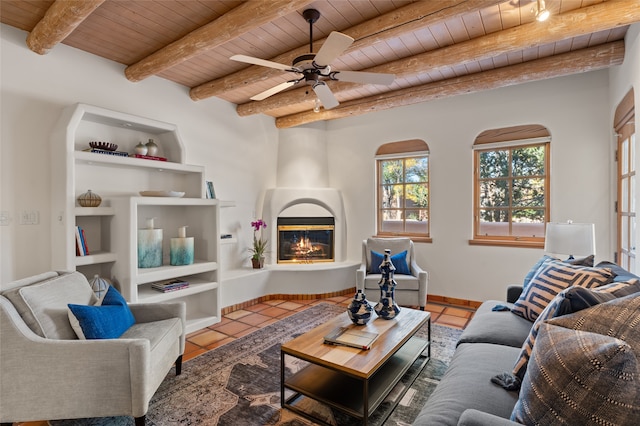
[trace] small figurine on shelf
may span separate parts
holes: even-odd
[[[147,151],[146,155],[153,156],[157,156],[159,148],[157,144],[155,143],[153,139],[149,139],[146,145]]]
[[[147,155],[148,151],[148,147],[144,144],[141,142],[139,142],[134,148],[134,150],[135,154],[142,155]]]

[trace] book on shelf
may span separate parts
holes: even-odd
[[[206,181],[206,198],[209,199],[215,199],[216,197],[215,191],[214,189],[213,182],[211,181]]]
[[[82,228],[80,228],[80,234],[83,248],[85,255],[90,255],[84,229]]]
[[[379,334],[359,329],[352,326],[347,327],[340,327],[335,329],[330,333],[324,337],[324,343],[330,344],[347,346],[365,350],[369,350],[371,346],[379,336]]]
[[[85,256],[90,254],[88,248],[86,241],[86,237],[83,229],[79,226],[75,226],[76,253],[76,256]]]
[[[84,150],[84,151],[89,152],[101,154],[111,155],[116,156],[129,157],[129,153],[128,152],[120,151],[111,151],[102,149],[94,148],[89,148]]]
[[[167,161],[167,158],[163,157],[147,155],[137,154],[132,154],[131,156],[136,158],[152,160],[159,161]]]
[[[174,291],[182,289],[189,287],[189,282],[179,279],[168,279],[170,280],[165,280],[152,283],[151,288],[157,291],[163,292],[167,292]]]

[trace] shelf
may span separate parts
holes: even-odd
[[[192,198],[188,197],[184,198],[174,197],[132,197],[132,201],[136,202],[139,205],[147,205],[170,206],[213,206],[218,204],[218,200],[201,198]]]
[[[184,164],[185,156],[184,146],[176,125],[80,103],[65,108],[51,133],[52,150],[50,163],[56,165],[51,172],[51,209],[59,223],[52,227],[52,268],[59,270],[78,270],[89,278],[96,274],[116,280],[120,283],[122,294],[128,302],[167,302],[172,300],[185,301],[189,332],[221,321],[219,264],[220,246],[219,216],[220,205],[234,205],[233,201],[205,200],[205,167],[197,165]],[[151,216],[155,218],[164,230],[163,249],[166,265],[156,268],[138,269],[137,235]],[[158,155],[169,159],[164,161],[96,153],[85,150],[94,139],[116,143],[121,152],[133,152],[137,143],[153,139],[159,147]],[[177,236],[177,230],[184,225],[189,226],[188,235],[195,237],[195,254],[199,258],[193,265],[169,266],[170,239]],[[175,292],[163,293],[152,290],[150,283],[180,277],[190,281],[191,287]],[[99,208],[78,207],[76,197],[90,188],[104,199]],[[75,225],[84,229],[91,256],[76,256]],[[172,190],[186,193],[184,198],[162,197],[142,197],[139,192],[149,190]]]
[[[200,282],[189,280],[189,287],[175,291],[163,293],[155,290],[148,286],[140,287],[138,292],[139,302],[150,303],[156,303],[169,301],[177,298],[184,297],[204,292],[210,290],[217,289],[220,285],[216,282]]]
[[[125,167],[138,169],[142,168],[153,169],[160,171],[170,171],[176,173],[199,173],[203,170],[202,166],[187,165],[179,163],[150,160],[131,157],[124,157],[113,155],[108,155],[82,151],[74,151],[74,157],[77,163],[83,163],[91,165],[96,165],[121,168]]]
[[[115,213],[115,209],[111,207],[75,207],[74,212],[75,216],[113,216]]]
[[[218,265],[217,262],[213,262],[200,260],[195,260],[193,264],[189,265],[174,266],[170,265],[165,265],[155,268],[138,268],[137,271],[136,283],[139,285],[159,281],[213,271],[218,269]]]
[[[117,260],[117,256],[115,253],[107,252],[95,252],[97,253],[84,256],[75,256],[75,266],[83,266],[103,263],[114,262]]]

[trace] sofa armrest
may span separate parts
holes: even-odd
[[[184,353],[186,342],[186,302],[168,302],[166,303],[150,303],[128,304],[131,310],[137,323],[145,323],[157,321],[174,318],[180,318],[182,325],[182,334],[180,338],[180,353]]]
[[[418,278],[419,287],[418,288],[420,304],[420,308],[424,308],[427,299],[428,279],[428,272],[422,269],[417,263],[414,258],[410,265],[411,270],[414,276]]]
[[[186,306],[185,302],[172,302],[168,303],[133,303],[128,305],[135,318],[136,322],[140,323],[144,323],[163,320],[173,318],[181,318],[184,322],[186,318]]]
[[[495,415],[484,412],[474,409],[468,409],[463,412],[458,421],[457,426],[513,426],[518,424],[508,419],[502,418]]]
[[[507,287],[507,292],[506,301],[509,303],[514,303],[517,301],[521,294],[523,290],[523,286],[519,285],[511,285]]]

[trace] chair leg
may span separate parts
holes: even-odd
[[[136,417],[134,418],[135,424],[135,426],[145,426],[146,421],[146,417],[144,415],[140,417]]]
[[[176,376],[180,375],[181,373],[183,356],[181,355],[180,355],[175,362],[176,372]]]
[[[425,310],[425,307],[424,306],[420,306],[420,310],[423,311]]]

